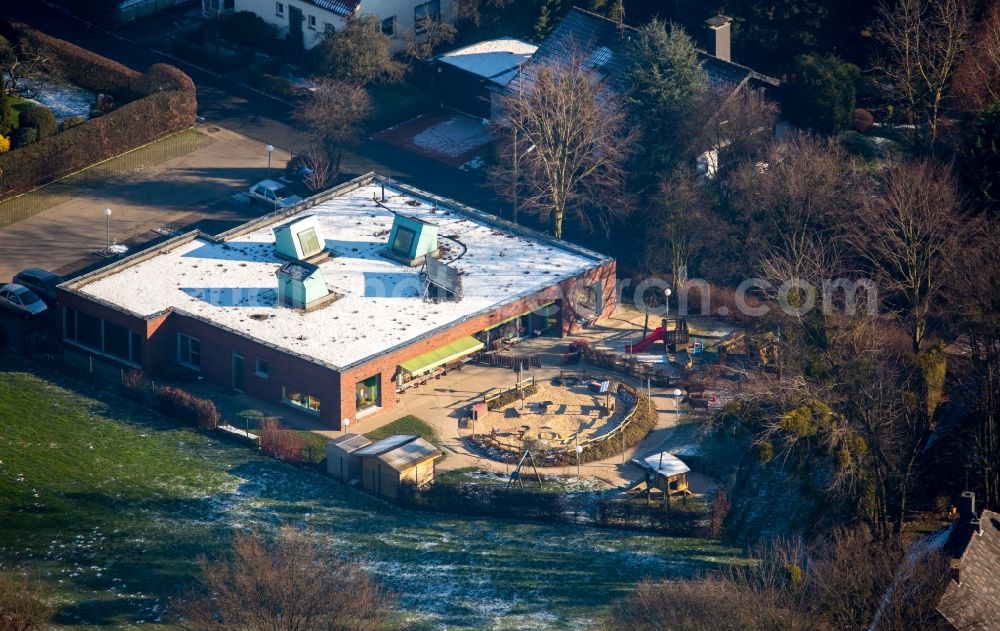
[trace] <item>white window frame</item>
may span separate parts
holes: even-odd
[[[308,15],[306,20],[307,24],[307,28],[313,30],[317,30],[317,20],[315,15]]]
[[[389,17],[382,20],[381,25],[382,33],[387,35],[390,37],[395,37],[397,28],[397,17],[398,16],[394,15]],[[388,33],[385,28],[385,23],[389,21],[391,25]]]
[[[178,333],[177,342],[177,362],[186,367],[196,370],[201,371],[201,360],[203,355],[201,341],[198,339],[186,334]],[[191,341],[197,342],[198,346],[197,356],[199,360],[197,364],[192,363],[184,358],[181,350],[184,345],[184,340],[186,340],[189,359],[192,355],[190,345]]]
[[[285,17],[285,4],[282,2],[275,2],[275,15],[279,17]]]

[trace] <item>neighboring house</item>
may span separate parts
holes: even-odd
[[[444,455],[438,448],[417,435],[395,435],[374,443],[355,452],[361,459],[362,465],[361,485],[364,490],[375,495],[392,499],[399,497],[401,485],[407,484],[420,488],[433,482],[435,474],[435,461]]]
[[[314,47],[328,29],[338,29],[343,26],[345,17],[352,15],[375,15],[382,21],[382,31],[395,40],[395,48],[401,48],[406,37],[414,33],[419,36],[421,32],[419,25],[425,18],[451,20],[452,16],[452,0],[216,0],[202,0],[203,11],[207,15],[213,14],[220,2],[231,6],[232,11],[250,11],[278,28],[278,35],[307,49]]]
[[[517,74],[521,66],[529,60],[538,47],[532,44],[512,38],[507,37],[479,42],[439,55],[435,59],[437,78],[442,105],[479,118],[490,118],[493,106],[491,102]]]
[[[524,65],[518,75],[508,82],[503,91],[511,92],[531,83],[534,68],[541,66],[557,66],[565,64],[575,57],[582,57],[586,66],[607,80],[613,89],[622,89],[625,65],[624,52],[628,41],[638,32],[635,28],[574,7],[539,46],[529,63]],[[698,57],[708,77],[711,87],[733,98],[739,91],[749,89],[771,89],[780,85],[780,81],[732,61],[730,50],[731,17],[717,15],[705,21],[709,51],[699,50]],[[710,175],[718,168],[718,153],[728,142],[723,138],[698,159],[703,174]],[[494,116],[497,116],[497,102],[494,101]]]
[[[936,609],[947,622],[948,628],[972,631],[1000,631],[1000,513],[988,510],[976,511],[974,492],[964,492],[959,505],[959,521],[951,527],[944,549],[951,559],[951,579]]]
[[[395,407],[409,385],[457,366],[497,340],[539,334],[564,336],[578,329],[581,321],[606,318],[615,307],[615,260],[461,205],[369,174],[287,209],[280,210],[216,236],[192,231],[60,285],[56,291],[65,345],[125,367],[139,368],[152,375],[181,366],[200,378],[317,418],[327,427],[342,429],[342,419],[356,419]]]

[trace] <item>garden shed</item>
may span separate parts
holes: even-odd
[[[660,452],[648,456],[641,460],[632,460],[645,470],[648,487],[661,490],[667,495],[677,493],[685,493],[688,489],[688,475],[690,468],[681,460],[674,455],[666,452]]]
[[[388,498],[397,498],[402,484],[410,484],[421,487],[433,482],[435,471],[435,461],[443,455],[438,448],[417,435],[395,435],[367,446],[354,453],[362,459],[362,488],[375,495]]]
[[[356,454],[361,449],[371,444],[370,440],[363,436],[351,433],[345,434],[327,443],[326,453],[327,457],[327,472],[330,476],[345,482],[361,478],[361,457]]]

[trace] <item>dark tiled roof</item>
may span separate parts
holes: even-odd
[[[318,7],[342,16],[346,16],[354,14],[357,10],[360,4],[360,0],[308,0],[306,1]]]
[[[576,56],[584,56],[587,65],[608,79],[612,87],[620,87],[624,68],[624,49],[630,39],[636,35],[636,29],[574,7],[545,40],[539,46],[531,61],[523,67],[519,76],[508,84],[508,89],[516,89],[518,82],[523,81],[530,84],[533,67],[537,65],[556,66],[566,64]],[[778,85],[779,81],[736,63],[720,59],[703,51],[697,52],[712,85],[727,83],[735,87],[748,77],[769,85]]]
[[[981,514],[982,534],[977,533],[967,524],[956,525],[947,545],[957,567],[959,582],[950,581],[937,609],[956,629],[975,629],[979,631],[1000,631],[1000,513],[984,510]]]

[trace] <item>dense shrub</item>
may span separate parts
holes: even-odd
[[[62,125],[63,130],[65,130],[84,123],[87,122],[85,118],[81,116],[69,116],[64,119]]]
[[[255,72],[250,74],[246,80],[247,84],[272,96],[288,101],[294,101],[304,97],[309,93],[307,89],[286,79],[271,74]]]
[[[240,46],[261,48],[265,50],[277,51],[285,45],[277,38],[277,29],[253,12],[247,11],[240,11],[235,13],[222,16],[213,22],[213,26],[224,40]]]
[[[37,142],[38,138],[38,128],[28,126],[24,126],[16,129],[12,130],[10,140],[12,147],[16,149],[22,148]],[[19,156],[20,152],[6,153],[4,157]]]
[[[867,109],[855,109],[853,112],[853,121],[852,125],[854,130],[863,133],[871,129],[874,124],[874,117]]]
[[[48,108],[43,106],[32,106],[23,111],[20,117],[20,127],[33,127],[37,129],[37,136],[39,140],[46,138],[53,135],[58,132],[58,123],[52,111]]]
[[[213,71],[220,73],[228,73],[248,65],[254,61],[255,54],[251,48],[243,48],[230,52],[223,48],[217,48],[210,45],[199,44],[182,37],[172,39],[171,48],[173,53],[186,60]]]
[[[262,451],[283,460],[290,462],[307,462],[306,445],[301,434],[295,431],[281,429],[279,421],[273,417],[267,417],[260,421],[257,432],[260,439],[260,447]]]
[[[130,399],[144,404],[148,404],[152,398],[153,392],[152,384],[143,371],[134,369],[124,371],[122,385],[125,396]]]
[[[217,428],[220,416],[215,405],[211,400],[195,396],[184,390],[168,386],[158,386],[153,393],[153,403],[157,410],[165,415],[196,425],[200,429],[213,430]]]

